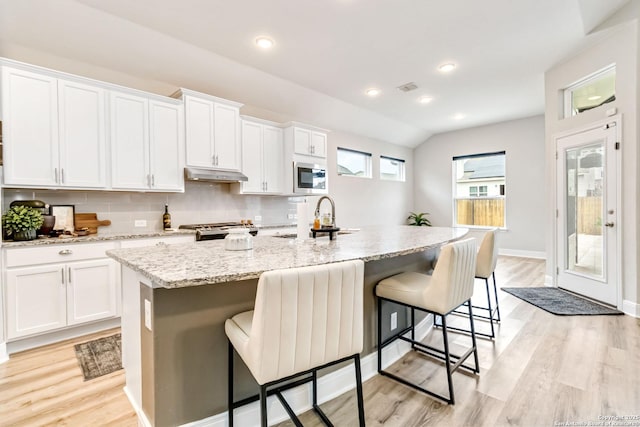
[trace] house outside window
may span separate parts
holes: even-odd
[[[471,227],[505,227],[505,164],[506,152],[497,152],[453,157],[454,214],[453,223],[460,226]]]
[[[343,176],[350,176],[368,178],[372,177],[371,159],[372,157],[371,153],[338,147],[337,152],[337,174]]]
[[[401,159],[398,159],[385,156],[380,156],[380,179],[384,180],[401,181],[405,182],[405,161]]]

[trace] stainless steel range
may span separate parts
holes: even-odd
[[[249,229],[250,234],[254,236],[258,234],[258,229],[251,224],[246,224],[234,222],[229,222],[225,223],[194,224],[179,225],[179,229],[183,229],[196,230],[196,241],[220,239],[224,239],[229,232],[230,229],[243,227]]]

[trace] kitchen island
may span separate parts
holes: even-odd
[[[123,363],[126,373],[126,392],[144,425],[171,426],[207,419],[207,424],[223,423],[226,407],[227,343],[223,325],[226,319],[236,314],[253,308],[257,281],[262,272],[275,269],[308,266],[358,259],[365,261],[364,356],[374,352],[376,341],[376,312],[373,288],[380,279],[405,271],[428,271],[441,245],[464,237],[469,230],[461,228],[392,226],[369,228],[331,240],[327,237],[302,241],[276,237],[258,236],[254,238],[252,251],[225,251],[223,241],[210,241],[179,245],[109,251],[108,255],[122,264],[123,304],[122,323]],[[256,386],[247,370],[241,363],[237,363],[237,399],[256,393]],[[385,306],[382,313],[398,311],[398,328],[407,322],[399,309]]]

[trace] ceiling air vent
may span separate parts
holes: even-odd
[[[418,86],[413,82],[409,82],[398,87],[396,88],[402,92],[409,92],[414,90],[418,88]]]

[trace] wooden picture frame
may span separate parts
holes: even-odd
[[[68,231],[72,233],[74,232],[75,226],[74,218],[75,214],[75,205],[50,205],[50,215],[55,216],[55,222],[53,230],[57,230]]]

